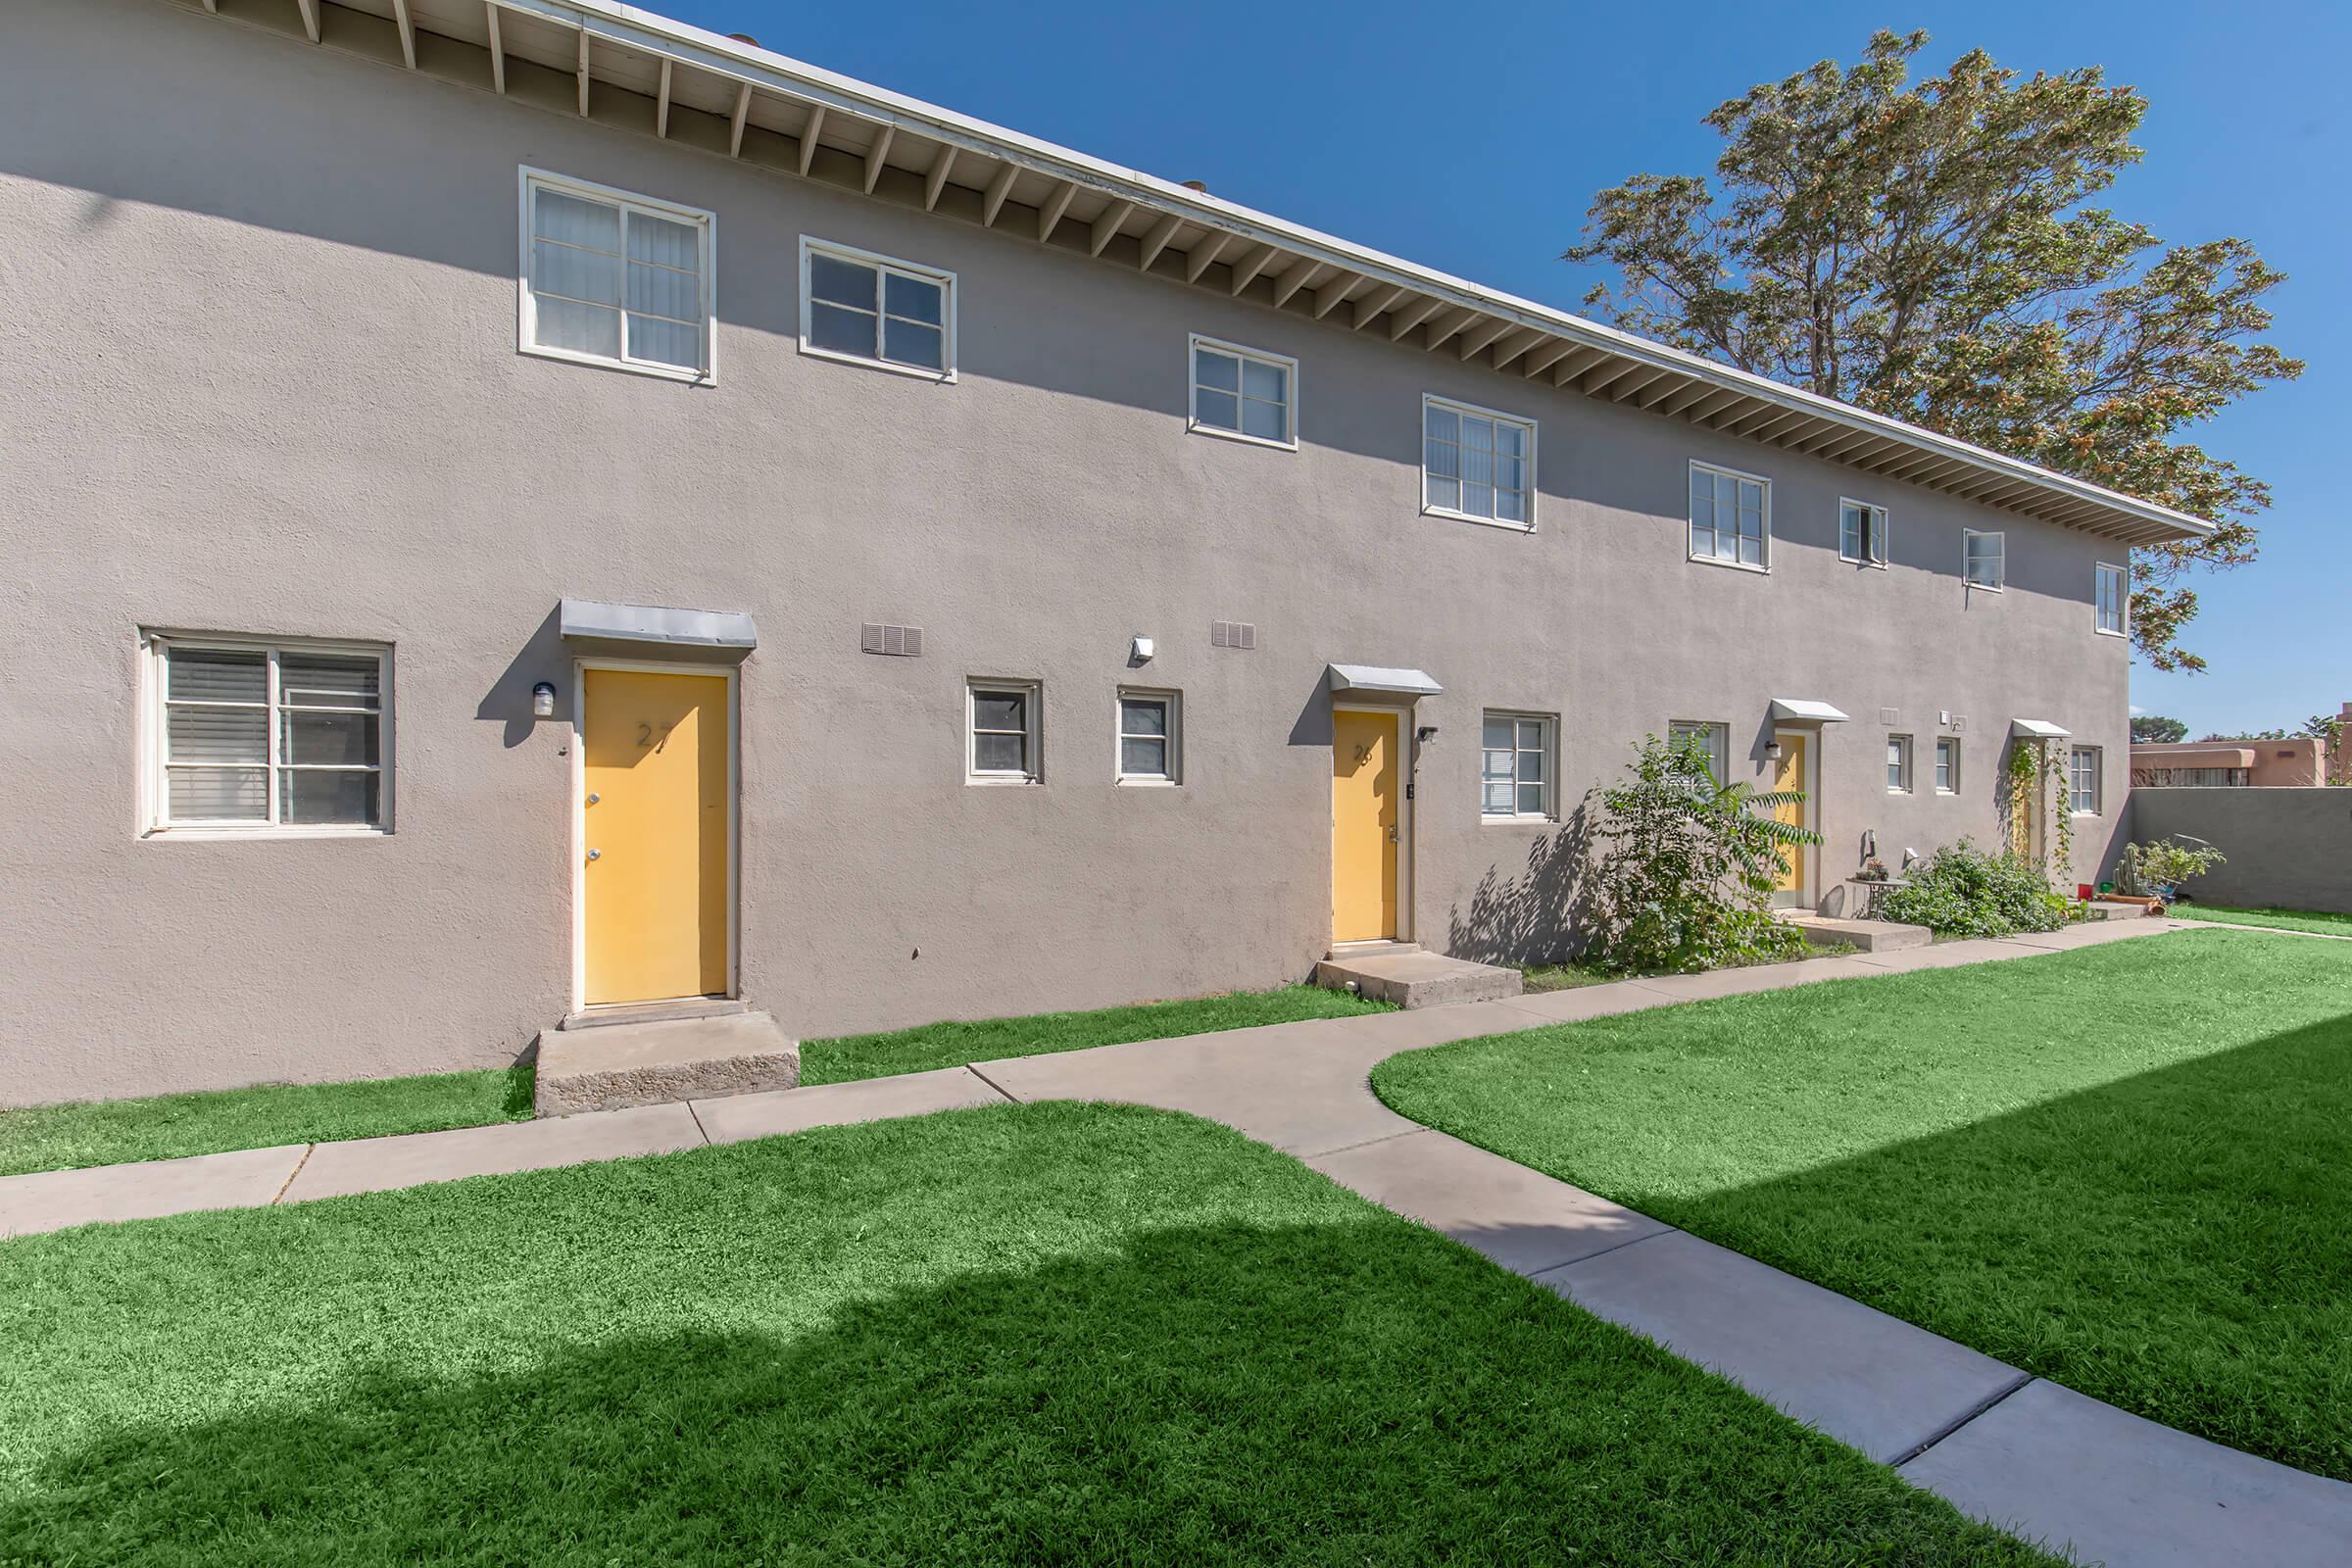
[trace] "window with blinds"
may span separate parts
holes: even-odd
[[[384,725],[388,651],[382,647],[157,639],[150,644],[157,692],[153,829],[315,830],[381,830],[387,825]]]
[[[711,214],[526,170],[522,191],[527,243],[521,345],[526,352],[694,379],[708,379],[711,369]]]
[[[1552,771],[1553,722],[1548,716],[1490,711],[1484,715],[1481,754],[1481,815],[1488,820],[1550,820],[1553,813]]]
[[[1769,482],[1760,477],[1694,462],[1690,465],[1690,559],[1760,570],[1769,569]]]

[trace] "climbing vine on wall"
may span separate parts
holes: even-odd
[[[2070,787],[2064,754],[2053,740],[2019,737],[2011,742],[2000,806],[2008,825],[2011,850],[2022,858],[2035,860],[2032,819],[2036,806],[2049,828],[2043,848],[2047,857],[2036,863],[2052,883],[2063,886],[2073,881],[2073,831]]]

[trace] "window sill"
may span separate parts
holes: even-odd
[[[1956,798],[1959,792],[1955,789],[1938,787],[1934,793],[1940,798]]]
[[[1866,560],[1840,555],[1839,560],[1841,564],[1860,567],[1885,571],[1888,569],[1888,564],[1884,561]]]
[[[1014,774],[992,775],[988,774],[967,774],[966,783],[973,786],[1004,787],[1035,786],[1042,781],[1038,775]]]
[[[639,375],[692,385],[715,386],[714,370],[691,370],[656,364],[635,362],[527,344],[518,344],[517,353],[523,356]]]
[[[1521,814],[1505,815],[1481,813],[1481,826],[1513,827],[1544,827],[1557,825],[1557,818],[1547,814],[1540,815]]]
[[[1132,776],[1120,775],[1114,781],[1117,786],[1125,788],[1156,788],[1163,789],[1180,787],[1180,780],[1174,778],[1150,776]]]
[[[1425,505],[1422,509],[1422,515],[1529,534],[1536,532],[1536,523],[1532,520],[1523,522],[1474,514],[1445,508]]]
[[[2094,627],[2094,635],[2120,640],[2124,640],[2127,636],[2126,632]]]
[[[149,826],[138,835],[142,841],[301,840],[316,839],[383,839],[393,835],[390,827],[367,825],[327,825],[308,826],[210,824]]]
[[[1761,575],[1770,575],[1769,564],[1759,564],[1728,560],[1712,556],[1702,557],[1691,552],[1687,559],[1691,563]]]
[[[1188,418],[1188,432],[1263,448],[1296,453],[1299,448],[1296,438],[1284,441],[1260,437]]]
[[[1999,584],[1987,584],[1971,581],[1964,579],[1964,586],[1973,591],[1999,594],[2005,591],[2004,586]]]
[[[952,366],[944,369],[936,369],[845,353],[812,345],[805,337],[800,340],[799,352],[805,356],[859,368],[877,370],[942,384],[954,384],[956,379],[956,371]]]

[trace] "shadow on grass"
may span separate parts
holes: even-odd
[[[1122,1251],[841,1301],[805,1333],[712,1326],[551,1351],[517,1344],[508,1366],[464,1374],[414,1352],[295,1402],[200,1424],[132,1426],[48,1461],[0,1506],[0,1539],[26,1561],[206,1563],[440,1561],[593,1564],[662,1562],[1810,1562],[1995,1563],[2044,1560],[1726,1386],[1399,1221],[1373,1216],[1334,1225],[1157,1230],[1131,1238]]]
[[[1598,1180],[1595,1188],[1638,1208],[2041,1375],[2173,1426],[2320,1474],[2352,1481],[2352,1015],[2314,1024],[1769,1180],[1690,1197]],[[1577,1156],[1564,1151],[1550,1164],[1575,1181]]]

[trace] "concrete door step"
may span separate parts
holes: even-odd
[[[1779,918],[1798,928],[1810,945],[1820,947],[1847,945],[1866,953],[1882,953],[1930,946],[1934,932],[1924,926],[1887,921],[1828,917],[1805,909],[1784,911]]]
[[[1368,999],[1390,1002],[1408,1009],[1446,1004],[1485,1002],[1519,995],[1524,987],[1520,970],[1481,964],[1422,951],[1416,946],[1388,944],[1375,951],[1337,952],[1316,966],[1315,983],[1333,989],[1352,989]]]
[[[608,1024],[591,1029],[547,1031],[539,1037],[534,1107],[540,1117],[798,1087],[801,1051],[766,1012],[739,1008],[732,1013]]]

